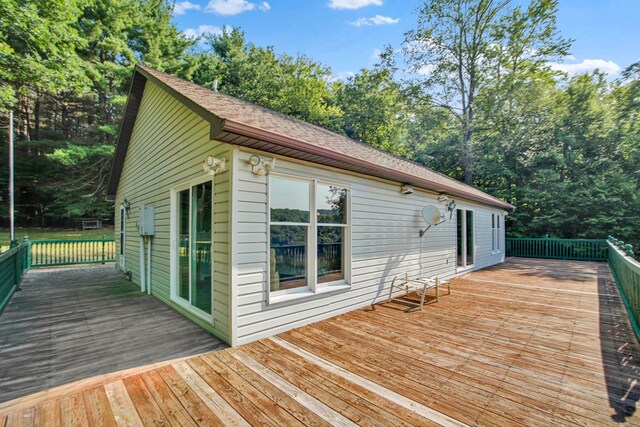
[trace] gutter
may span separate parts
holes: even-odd
[[[417,177],[411,174],[385,167],[341,153],[330,151],[284,135],[274,133],[269,131],[226,119],[223,119],[219,126],[216,136],[224,132],[232,133],[246,137],[276,144],[286,148],[292,149],[349,164],[353,164],[374,171],[384,172],[388,176],[401,183],[409,183],[424,189],[439,192],[498,207],[514,212],[516,207],[510,204],[491,197],[484,197],[429,180]]]

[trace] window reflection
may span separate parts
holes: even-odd
[[[297,288],[307,286],[307,233],[308,227],[302,226],[272,225],[270,229],[270,290],[274,291]]]
[[[310,187],[310,183],[301,181],[272,177],[270,181],[269,193],[270,197],[270,216],[271,222],[281,222],[308,223],[310,220],[310,197],[309,193]]]
[[[324,226],[318,227],[317,246],[317,283],[325,283],[337,281],[344,279],[344,252],[343,248],[345,227],[339,227]]]
[[[346,212],[347,206],[347,189],[320,184],[318,184],[316,190],[316,204],[318,223],[331,224],[346,224],[346,220],[347,216]]]

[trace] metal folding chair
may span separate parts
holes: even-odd
[[[440,301],[439,300],[440,286],[447,286],[448,291],[447,295],[451,293],[451,286],[449,281],[442,281],[436,276],[433,278],[421,278],[409,280],[408,273],[404,273],[404,278],[398,279],[399,274],[395,276],[392,282],[389,295],[389,302],[409,295],[410,293],[415,292],[420,296],[420,304],[403,299],[403,303],[415,306],[419,306],[421,311],[423,309],[427,291],[435,288],[436,296],[436,302]],[[405,292],[402,296],[393,298],[394,287],[396,290],[404,288]]]

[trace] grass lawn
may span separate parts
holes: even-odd
[[[81,239],[85,240],[98,239],[102,239],[103,234],[108,239],[114,239],[114,230],[111,228],[100,230],[90,230],[84,231],[76,229],[35,228],[15,228],[16,240],[21,243],[26,235],[31,240],[70,240]],[[10,234],[8,228],[0,228],[0,252],[7,250],[9,245]]]

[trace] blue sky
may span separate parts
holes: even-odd
[[[336,77],[343,78],[363,68],[372,66],[376,61],[375,53],[387,43],[399,48],[406,31],[416,26],[416,8],[421,2],[415,0],[177,0],[173,18],[178,28],[192,35],[218,31],[225,26],[241,27],[248,40],[260,46],[274,46],[276,51],[293,55],[304,54],[331,67]],[[597,67],[614,77],[620,70],[640,59],[640,0],[559,0],[558,27],[564,37],[575,39],[571,56],[556,67],[572,74],[592,70]]]

